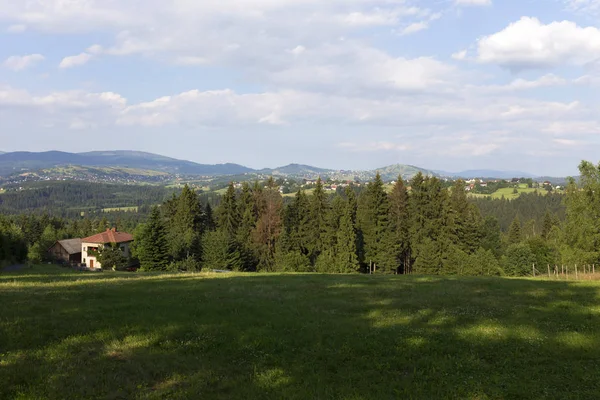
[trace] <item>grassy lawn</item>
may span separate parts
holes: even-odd
[[[409,399],[594,399],[600,391],[600,284],[596,282],[573,282],[518,279],[397,276],[256,275],[74,273],[50,266],[0,276],[0,399],[64,399],[87,398],[110,399],[149,399]]]
[[[503,197],[509,200],[513,200],[517,198],[522,194],[525,194],[537,192],[543,195],[548,195],[548,192],[542,188],[530,188],[525,184],[520,184],[517,189],[517,193],[514,193],[514,187],[507,188],[503,188],[499,189],[491,195],[474,193],[469,193],[469,196],[474,197],[479,197],[483,198],[486,197],[490,197],[494,199],[499,199]]]

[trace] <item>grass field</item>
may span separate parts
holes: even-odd
[[[600,285],[596,282],[567,282],[518,279],[397,276],[256,275],[74,273],[50,266],[0,276],[0,399],[64,399],[87,398],[110,399],[443,399],[594,399],[600,391]]]
[[[503,197],[508,200],[513,200],[517,198],[522,194],[527,194],[537,192],[545,196],[548,192],[542,188],[530,188],[525,184],[520,184],[517,189],[517,193],[514,193],[514,188],[502,188],[490,195],[485,194],[469,193],[469,196],[474,197],[480,197],[484,198],[486,197],[490,197],[494,199],[499,199]]]

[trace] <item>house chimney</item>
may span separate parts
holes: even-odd
[[[112,228],[112,232],[117,232],[116,227],[114,228]]]

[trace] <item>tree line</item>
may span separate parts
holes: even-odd
[[[327,195],[320,180],[310,196],[300,189],[291,201],[285,204],[273,179],[263,184],[244,184],[239,191],[231,184],[214,212],[209,205],[202,206],[197,194],[188,188],[153,211],[147,222],[136,229],[136,253],[144,270],[182,270],[219,269],[238,271],[351,273],[355,272],[484,275],[528,275],[533,264],[542,265],[568,262],[591,263],[598,260],[599,219],[589,218],[599,212],[600,168],[584,161],[580,167],[582,178],[580,184],[571,181],[563,200],[555,195],[531,194],[513,202],[506,200],[469,201],[463,181],[458,181],[448,190],[438,178],[418,174],[407,183],[399,178],[389,194],[379,175],[358,195],[350,186],[341,194]],[[488,204],[496,205],[500,219],[487,209]],[[505,230],[501,225],[510,214],[515,215]],[[526,223],[522,224],[523,216],[530,216]]]
[[[379,176],[364,187],[349,186],[333,195],[327,194],[320,179],[311,194],[300,190],[291,198],[283,198],[275,181],[245,183],[237,190],[231,183],[223,196],[208,199],[186,186],[158,206],[149,209],[147,216],[136,214],[109,214],[100,218],[66,218],[47,215],[24,214],[0,218],[0,259],[6,263],[28,259],[33,262],[45,260],[46,250],[57,239],[88,236],[116,225],[120,230],[133,233],[135,238],[133,253],[144,270],[194,271],[219,269],[238,271],[347,273],[358,272],[521,276],[530,274],[532,265],[591,264],[600,263],[600,167],[584,161],[580,164],[581,180],[570,181],[564,195],[525,194],[515,200],[472,199],[468,197],[463,180],[454,182],[452,187],[439,179],[418,174],[409,181],[398,180],[389,192]]]

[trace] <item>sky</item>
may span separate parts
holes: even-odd
[[[140,150],[207,164],[232,162],[258,168],[300,163],[335,169],[372,169],[398,163],[454,172],[478,168],[527,171],[534,174],[561,176],[574,174],[581,159],[599,162],[600,153],[600,0],[106,0],[0,0],[0,151],[43,151]]]

